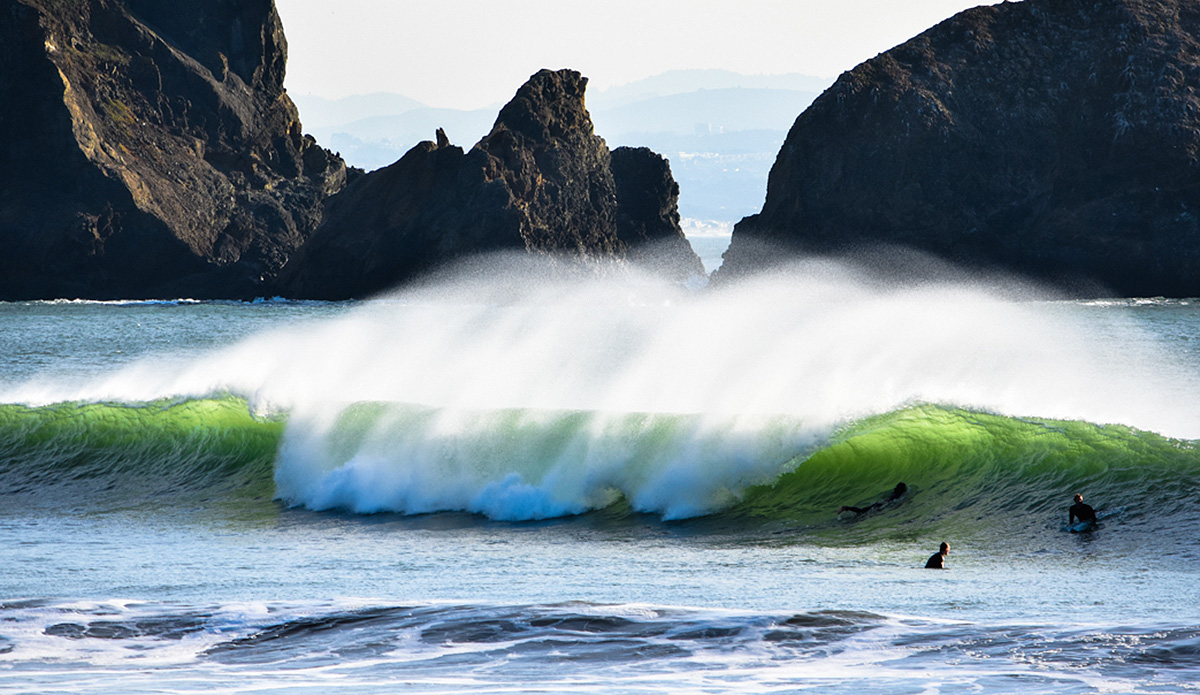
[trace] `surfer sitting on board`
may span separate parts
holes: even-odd
[[[859,514],[878,508],[898,499],[906,493],[907,487],[905,483],[899,482],[886,499],[874,503],[864,508],[845,505],[841,506],[838,511],[839,514],[849,511]]]
[[[935,553],[930,557],[925,566],[926,569],[945,569],[944,561],[949,551],[949,546],[947,542],[942,542],[939,547],[939,551]]]
[[[1069,524],[1073,524],[1077,518],[1082,522],[1090,522],[1095,523],[1097,520],[1096,512],[1092,507],[1084,503],[1082,494],[1076,493],[1073,499],[1074,503],[1069,510]]]

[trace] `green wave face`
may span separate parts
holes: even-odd
[[[125,508],[192,503],[199,508],[242,502],[273,511],[273,497],[314,509],[414,513],[467,509],[493,518],[518,520],[585,513],[648,512],[670,519],[709,514],[750,524],[783,523],[839,543],[915,539],[941,533],[949,537],[1028,536],[1064,525],[1071,496],[1079,491],[1101,512],[1121,515],[1113,527],[1141,534],[1172,527],[1174,539],[1200,529],[1200,455],[1195,442],[1175,440],[1122,426],[1015,418],[926,404],[852,422],[824,445],[811,442],[776,459],[788,444],[757,449],[752,466],[721,446],[736,438],[730,429],[700,429],[696,416],[630,414],[600,420],[596,413],[497,411],[465,419],[462,431],[447,432],[437,410],[370,403],[351,405],[325,433],[313,432],[294,416],[286,438],[283,418],[255,418],[243,400],[233,397],[153,404],[63,404],[41,407],[0,405],[0,481],[9,509],[25,505]],[[843,503],[863,507],[881,499],[901,480],[909,486],[903,498],[861,515],[836,513]],[[764,420],[756,430],[736,435],[758,441],[792,441],[775,430],[780,424]],[[318,469],[287,463],[290,447],[317,457]]]
[[[252,417],[245,401],[233,398],[133,405],[117,404],[62,404],[40,407],[0,404],[0,484],[13,496],[26,496],[46,504],[73,503],[101,497],[140,505],[156,499],[176,498],[181,495],[212,494],[270,498],[273,493],[272,468],[284,424],[281,420]]]
[[[1175,440],[1122,426],[1100,426],[1083,422],[1024,419],[926,405],[861,420],[839,433],[830,445],[820,449],[774,483],[751,488],[732,514],[785,520],[869,538],[882,531],[898,538],[939,532],[984,533],[1030,533],[1065,524],[1072,495],[1078,491],[1101,513],[1120,513],[1125,526],[1200,524],[1195,497],[1200,491],[1200,453],[1195,442]],[[902,499],[861,515],[836,513],[843,503],[861,507],[883,499],[900,480],[910,487]]]

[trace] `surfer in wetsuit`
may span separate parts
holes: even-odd
[[[926,569],[945,569],[944,561],[949,551],[949,546],[947,542],[942,542],[939,547],[939,551],[935,553],[930,557],[925,566]]]
[[[1073,499],[1074,503],[1069,510],[1069,524],[1074,524],[1076,519],[1082,522],[1096,522],[1097,518],[1095,510],[1090,506],[1084,503],[1082,494],[1076,493]]]
[[[906,493],[907,487],[905,483],[899,482],[886,499],[878,501],[868,506],[863,508],[845,505],[841,506],[838,511],[839,514],[849,511],[859,514],[875,509],[880,508],[889,503],[898,499]]]

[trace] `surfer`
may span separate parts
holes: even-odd
[[[1095,523],[1097,520],[1096,512],[1092,507],[1084,503],[1082,494],[1076,493],[1073,499],[1074,503],[1069,510],[1069,524],[1073,524],[1077,518],[1082,522],[1090,522]]]
[[[949,546],[947,542],[942,542],[939,547],[939,551],[935,553],[930,557],[925,566],[926,569],[945,569],[944,561],[949,551]]]
[[[880,508],[889,503],[898,499],[906,493],[907,489],[907,485],[903,482],[899,482],[891,492],[887,498],[876,502],[868,506],[863,508],[846,505],[841,506],[838,511],[839,514],[849,511],[859,514],[875,509]]]

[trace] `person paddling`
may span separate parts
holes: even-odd
[[[1069,510],[1069,524],[1074,524],[1076,519],[1082,522],[1090,522],[1095,523],[1097,520],[1096,512],[1092,507],[1084,503],[1082,494],[1076,493],[1073,499],[1074,503]]]
[[[925,566],[926,569],[945,569],[944,561],[949,552],[949,546],[947,542],[942,542],[939,547],[939,551],[935,553],[930,557]]]
[[[868,506],[863,508],[846,505],[841,506],[838,511],[839,514],[849,511],[859,514],[875,509],[880,508],[887,504],[900,498],[907,492],[907,485],[903,482],[899,482],[891,492],[887,498],[876,502]]]

